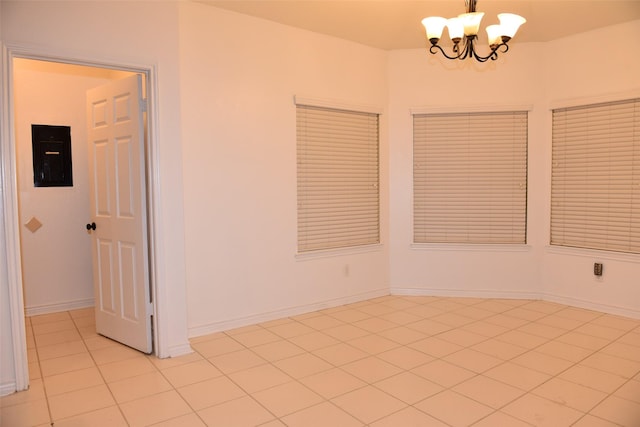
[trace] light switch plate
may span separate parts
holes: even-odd
[[[603,272],[603,264],[601,263],[594,263],[594,275],[597,276],[602,276]]]

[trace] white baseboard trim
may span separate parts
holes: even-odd
[[[189,343],[188,343],[181,345],[171,346],[168,350],[168,356],[169,358],[173,357],[177,357],[193,353],[194,350],[192,348]]]
[[[541,299],[541,295],[536,292],[513,291],[495,290],[463,290],[459,289],[417,288],[390,288],[391,295],[414,296],[428,296],[451,297],[482,298],[517,299],[526,299],[537,300]]]
[[[15,381],[12,382],[0,384],[0,396],[5,396],[14,393],[17,389],[17,385]]]
[[[382,296],[389,295],[389,289],[386,288],[358,294],[301,306],[291,307],[280,310],[252,315],[244,317],[201,325],[189,328],[188,334],[189,338],[192,338],[246,326],[283,318],[334,307],[366,300]]]
[[[35,306],[25,306],[25,316],[31,316],[53,313],[57,312],[73,310],[91,307],[95,306],[94,305],[94,299],[92,298],[90,299],[86,299],[62,302],[55,303],[51,304],[47,304]]]
[[[391,295],[415,296],[465,297],[470,298],[478,297],[483,298],[524,299],[548,301],[575,307],[593,310],[604,313],[623,316],[636,319],[640,319],[640,310],[588,301],[577,298],[546,293],[515,291],[481,290],[438,289],[413,288],[390,288]]]
[[[542,298],[546,301],[592,310],[609,314],[617,315],[636,319],[640,319],[640,310],[629,308],[593,302],[572,297],[550,294],[542,294]]]

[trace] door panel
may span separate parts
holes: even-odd
[[[99,309],[106,313],[115,314],[115,308],[114,303],[115,299],[115,293],[112,266],[112,246],[111,241],[104,239],[95,239],[97,240],[96,244],[98,252],[97,257],[99,261],[97,264],[98,268],[97,277],[98,275],[98,285],[99,293],[97,303],[99,303]]]
[[[131,138],[119,138],[116,143],[117,151],[117,157],[118,173],[116,177],[117,183],[117,202],[118,214],[120,218],[134,218],[135,214],[134,205],[132,198],[133,193],[130,185],[132,178],[132,171],[133,165],[130,163],[133,157],[132,148],[133,150]]]
[[[122,298],[122,314],[123,318],[132,321],[136,321],[140,316],[138,309],[139,305],[138,302],[140,298],[137,291],[138,287],[136,281],[137,281],[136,266],[138,264],[136,260],[136,250],[135,245],[127,242],[119,242],[119,256],[122,284],[121,288],[123,293]]]
[[[95,183],[91,188],[105,189],[106,190],[95,194],[95,198],[93,211],[102,216],[110,216],[110,201],[108,195],[109,182],[108,169],[109,150],[108,141],[104,140],[98,140],[93,143],[93,156],[93,163],[94,167],[93,176]]]
[[[141,77],[137,75],[95,88],[87,92],[87,106],[92,220],[97,228],[91,232],[93,241],[94,284],[96,303],[96,330],[101,334],[147,353],[152,352],[146,216],[146,199],[144,157],[143,101],[141,94]]]

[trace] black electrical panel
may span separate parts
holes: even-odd
[[[71,143],[70,126],[37,125],[32,124],[32,138],[34,181],[34,187],[50,187],[73,186],[71,148]]]

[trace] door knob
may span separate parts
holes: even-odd
[[[96,230],[96,226],[95,222],[93,222],[89,224],[86,224],[86,229],[89,230]]]

